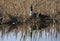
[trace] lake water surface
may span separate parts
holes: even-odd
[[[21,25],[0,25],[0,41],[60,41],[60,28],[59,24],[50,25],[50,26],[45,28],[39,29],[38,30],[38,25],[30,24],[23,24]],[[32,28],[31,29],[32,26],[36,28],[37,29],[31,30]]]

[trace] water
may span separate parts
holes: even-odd
[[[39,29],[38,30],[38,25],[35,25],[34,28],[36,26],[36,29],[32,30],[31,31],[31,26],[32,26],[34,25],[32,24],[21,24],[23,25],[20,24],[18,25],[0,25],[0,41],[60,41],[60,28],[59,24],[50,25],[50,26],[45,28]]]

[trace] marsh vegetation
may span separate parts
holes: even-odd
[[[60,41],[60,0],[0,0],[0,41]]]

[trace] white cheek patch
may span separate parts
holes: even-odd
[[[29,16],[33,15],[32,14],[32,11],[31,10]]]

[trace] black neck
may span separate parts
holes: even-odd
[[[31,6],[31,11],[33,11],[32,4]]]

